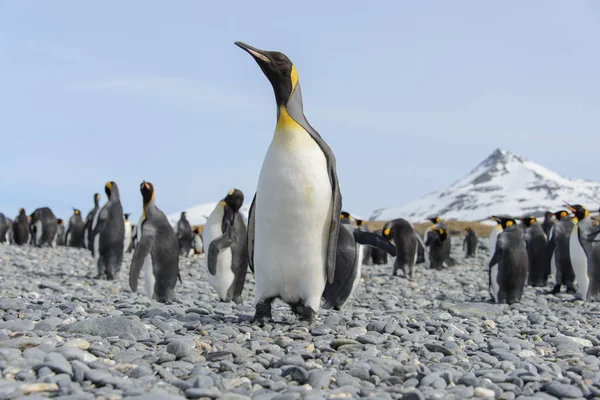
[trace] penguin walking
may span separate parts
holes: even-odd
[[[593,222],[587,209],[578,204],[576,205],[567,205],[567,207],[573,214],[573,227],[570,235],[569,244],[570,257],[577,284],[579,294],[584,302],[586,301],[589,289],[596,296],[600,295],[600,290],[599,283],[595,282],[595,288],[590,287],[590,275],[591,269],[588,261],[592,258],[593,249],[594,245],[593,241],[596,237],[591,237],[594,230]]]
[[[522,229],[513,218],[500,218],[503,230],[502,232],[498,234],[493,256],[489,264],[490,271],[489,278],[491,287],[491,281],[496,280],[498,290],[492,294],[496,303],[506,303],[511,304],[520,302],[527,276],[528,261]],[[491,273],[493,267],[496,267],[496,274]]]
[[[202,235],[200,228],[196,228],[192,231],[194,235],[192,245],[194,253],[194,254],[199,255],[203,253],[204,251]]]
[[[66,246],[66,242],[65,237],[65,235],[66,237],[64,220],[59,218],[58,220],[57,218],[57,230],[56,235],[54,240],[56,244],[56,246]]]
[[[132,244],[132,228],[131,223],[129,220],[130,213],[125,213],[124,216],[124,252],[130,252],[131,242]]]
[[[74,208],[73,214],[69,221],[69,226],[66,233],[66,239],[65,241],[67,246],[77,248],[84,248],[84,240],[85,224],[82,218],[80,210]]]
[[[191,226],[186,217],[187,213],[183,211],[177,225],[177,235],[179,243],[180,253],[182,255],[188,256],[190,252],[191,247],[193,238]]]
[[[388,254],[384,251],[376,247],[372,247],[374,248],[371,248],[371,258],[373,265],[386,265],[388,262]],[[383,229],[373,230],[373,234],[384,237],[383,236]]]
[[[145,287],[147,296],[163,303],[171,303],[174,299],[174,291],[179,275],[179,245],[176,234],[172,228],[165,214],[156,206],[154,196],[154,187],[150,182],[142,181],[140,188],[143,200],[143,212],[139,224],[140,241],[134,253],[130,268],[129,281],[130,287],[133,292],[137,291],[140,272],[144,269]]]
[[[251,54],[271,83],[274,90],[277,107],[277,123],[272,141],[265,157],[260,173],[257,191],[250,209],[248,226],[249,264],[255,274],[256,284],[255,301],[256,311],[253,321],[272,319],[271,306],[273,299],[280,298],[291,306],[293,312],[306,320],[313,320],[320,307],[321,298],[326,282],[332,283],[334,278],[342,199],[337,177],[335,156],[327,144],[308,122],[304,116],[301,91],[295,66],[283,53],[260,50],[240,42],[235,44]]]
[[[551,229],[554,224],[555,223],[553,219],[554,215],[551,211],[547,211],[544,216],[544,220],[542,223],[542,228],[547,238],[549,238]]]
[[[396,257],[396,250],[394,246],[381,236],[355,227],[351,224],[344,223],[340,226],[337,246],[336,264],[334,278],[332,283],[327,282],[322,296],[324,302],[322,306],[325,309],[331,309],[340,310],[355,291],[361,279],[361,273],[362,259],[360,250],[362,246],[367,246],[377,248],[384,252]]]
[[[494,254],[498,235],[503,231],[503,217],[498,217],[492,216],[489,218],[496,222],[490,233],[489,241],[490,263],[493,258]],[[498,267],[497,265],[490,267],[488,262],[489,289],[493,301],[497,303],[496,296],[499,290],[497,278],[498,271]]]
[[[385,224],[383,232],[383,236],[390,241],[393,241],[397,253],[392,272],[392,276],[396,276],[398,271],[401,270],[405,278],[412,280],[414,276],[414,267],[416,263],[418,255],[418,250],[420,237],[412,225],[404,219],[400,218],[391,221]]]
[[[9,231],[9,225],[7,219],[4,214],[0,213],[0,243],[4,243],[9,244],[9,235],[8,237]]]
[[[34,236],[33,239],[33,244],[38,247],[42,247],[44,245],[51,247],[56,247],[56,244],[54,240],[58,227],[57,219],[49,207],[43,207],[35,210],[31,215],[31,220],[30,225],[33,229]]]
[[[85,221],[84,228],[84,241],[85,247],[89,250],[93,252],[93,240],[91,240],[93,229],[93,222],[97,213],[99,210],[100,194],[95,192],[94,197],[94,207],[88,214]]]
[[[91,238],[93,242],[93,254],[97,264],[98,272],[97,279],[104,278],[108,280],[112,280],[116,279],[121,267],[123,256],[124,234],[124,224],[123,213],[118,186],[114,181],[106,182],[105,189],[108,199],[107,203],[99,210],[94,219]]]
[[[562,210],[555,213],[556,221],[551,229],[548,244],[548,254],[550,258],[551,271],[554,278],[554,286],[551,293],[556,294],[560,292],[562,284],[567,287],[567,293],[577,293],[574,285],[575,275],[571,261],[570,252],[570,236],[573,230],[573,221],[568,216],[568,211]]]
[[[24,245],[29,243],[30,235],[29,224],[29,220],[23,208],[20,208],[18,216],[14,218],[13,227],[13,235],[14,243],[18,245]]]
[[[223,200],[219,202],[208,218],[203,231],[203,243],[206,243],[207,249],[208,282],[217,293],[221,301],[228,302],[232,300],[237,304],[242,304],[242,293],[248,266],[248,254],[247,231],[239,210],[243,204],[244,196],[239,189],[231,189]]]
[[[466,234],[463,243],[463,249],[465,252],[465,258],[471,258],[476,256],[477,252],[478,240],[477,236],[470,226],[465,227]]]
[[[541,287],[546,286],[550,270],[550,265],[547,253],[548,242],[542,226],[534,217],[525,217],[520,221],[524,227],[524,237],[528,258],[528,286]]]

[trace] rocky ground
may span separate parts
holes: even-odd
[[[546,290],[527,288],[522,303],[512,306],[488,304],[485,250],[476,260],[463,260],[457,245],[454,250],[459,266],[440,272],[417,267],[415,282],[390,276],[391,266],[365,266],[367,276],[343,311],[321,311],[318,323],[310,326],[298,323],[286,306],[277,302],[274,316],[276,321],[261,328],[243,321],[252,314],[253,278],[249,273],[244,306],[220,303],[206,281],[205,261],[193,257],[182,261],[183,285],[177,285],[178,304],[163,305],[128,290],[128,254],[118,283],[90,279],[94,272],[89,252],[66,248],[52,249],[0,246],[0,398],[18,398],[24,395],[65,399],[107,398],[169,399],[190,398],[256,399],[343,398],[463,399],[472,397],[510,399],[600,398],[600,305],[576,301],[572,295],[548,295]]]

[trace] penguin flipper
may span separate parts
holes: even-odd
[[[207,263],[209,272],[214,276],[217,272],[217,259],[220,252],[224,249],[232,246],[233,240],[230,233],[229,229],[228,232],[215,239],[210,243],[208,252],[207,257]]]
[[[384,251],[390,255],[394,257],[396,256],[396,249],[394,245],[386,240],[382,236],[369,232],[357,230],[354,230],[354,237],[357,243],[364,245],[367,245],[378,248]]]
[[[333,283],[335,275],[337,248],[337,243],[340,226],[340,220],[339,216],[342,208],[342,197],[336,171],[335,158],[332,151],[327,146],[324,141],[320,141],[319,143],[326,157],[328,166],[330,180],[332,187],[332,200],[333,204],[332,217],[330,227],[327,255],[327,262],[326,266],[327,276],[327,280],[329,283]]]
[[[256,199],[256,194],[255,192],[249,211],[248,217],[247,238],[248,262],[251,271],[254,273],[253,255],[254,251],[254,227],[255,223],[254,218],[254,211]]]
[[[149,255],[152,245],[151,237],[147,235],[143,235],[134,253],[130,267],[129,282],[130,287],[133,292],[137,291],[139,276],[145,260],[148,255]]]

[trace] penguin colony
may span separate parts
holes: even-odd
[[[256,282],[253,322],[266,322],[272,318],[272,301],[280,298],[302,320],[313,321],[321,307],[339,310],[354,293],[362,278],[362,265],[387,264],[389,256],[394,257],[391,275],[413,280],[416,265],[424,262],[429,268],[438,270],[455,266],[451,253],[451,233],[439,217],[429,218],[431,223],[422,237],[410,222],[401,218],[387,222],[381,230],[369,231],[365,222],[342,210],[342,196],[338,180],[334,153],[323,138],[309,123],[304,113],[302,95],[296,66],[281,52],[262,50],[241,42],[234,43],[251,56],[271,85],[274,92],[277,114],[274,132],[260,172],[256,191],[253,196],[246,226],[239,212],[245,196],[239,189],[231,189],[208,217],[205,227],[192,229],[184,211],[174,229],[156,203],[153,183],[143,181],[140,186],[143,210],[137,225],[129,221],[130,214],[123,214],[118,184],[112,180],[105,185],[106,202],[100,206],[101,195],[96,192],[93,197],[94,205],[84,220],[80,210],[74,208],[66,229],[64,219],[58,219],[48,207],[38,208],[28,216],[23,208],[13,220],[0,213],[0,243],[42,246],[65,246],[88,249],[94,258],[98,279],[115,280],[120,272],[124,252],[133,252],[129,273],[129,286],[135,293],[142,274],[145,295],[160,302],[176,301],[175,288],[180,279],[179,258],[198,255],[206,258],[209,283],[221,301],[242,303],[242,293],[249,266]],[[576,293],[583,301],[600,299],[600,230],[584,206],[566,204],[566,210],[546,212],[542,224],[533,217],[491,216],[496,223],[490,235],[490,259],[487,272],[491,302],[512,303],[520,301],[525,285],[544,287],[552,276],[554,293],[560,292],[564,286],[568,292]],[[479,244],[475,232],[467,226],[462,247],[467,258],[476,256]],[[289,232],[294,232],[294,240],[290,240]]]

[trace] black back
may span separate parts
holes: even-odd
[[[30,234],[29,229],[29,223],[28,218],[24,210],[21,209],[18,216],[15,219],[13,223],[13,230],[14,240],[15,244],[20,245],[24,245],[28,243]]]

